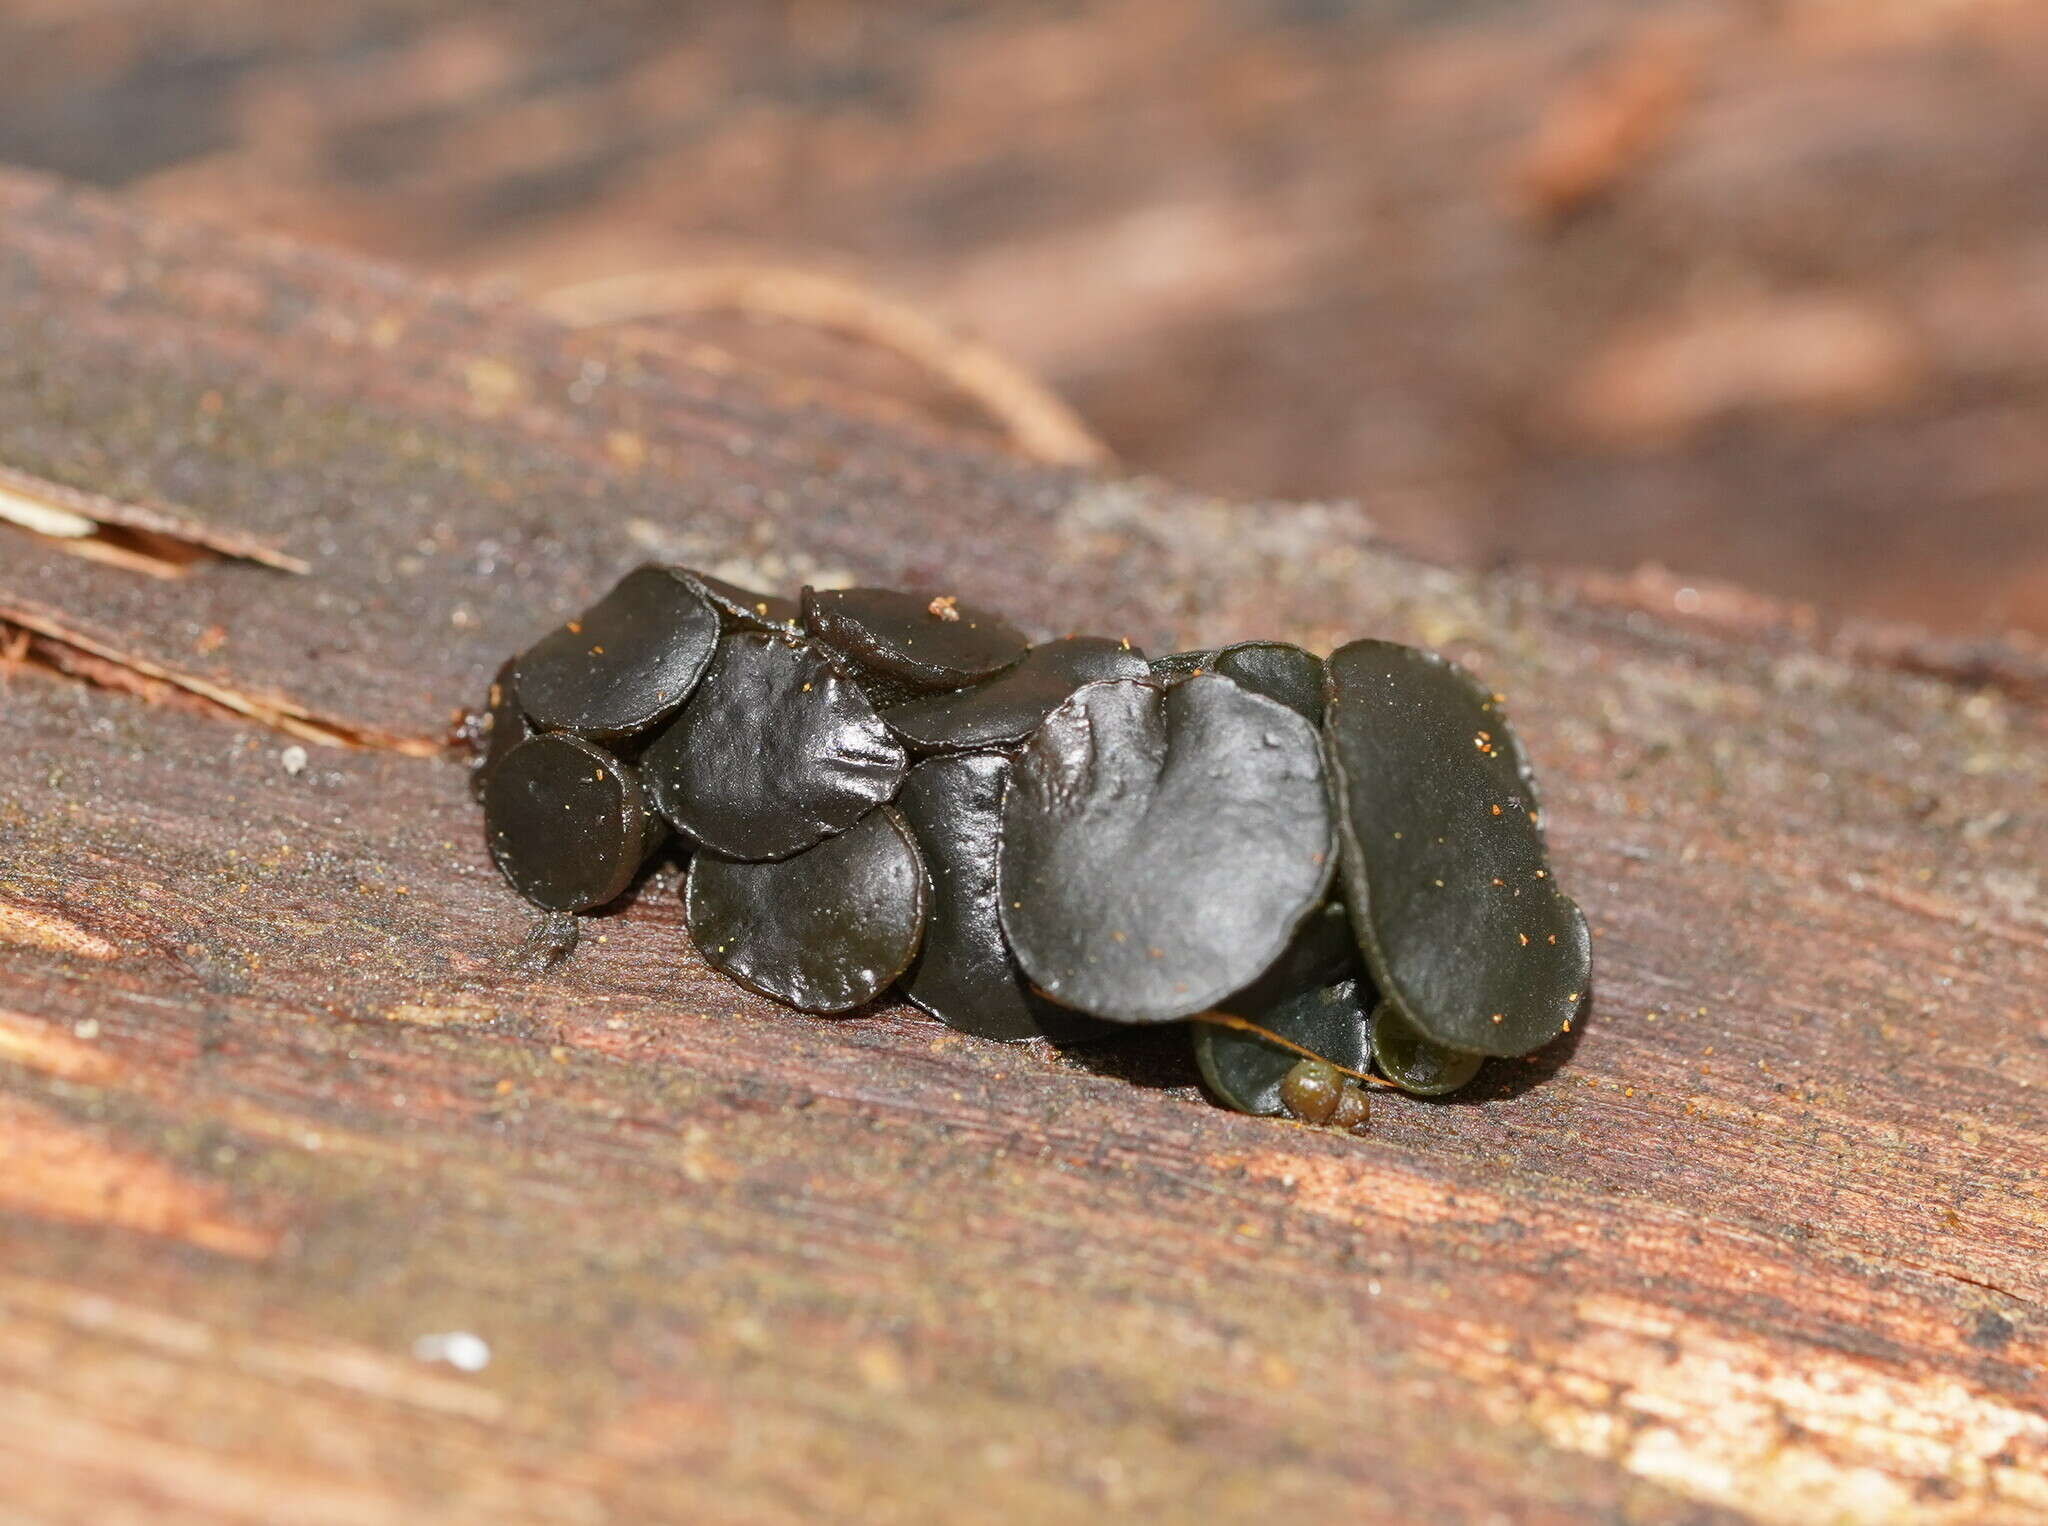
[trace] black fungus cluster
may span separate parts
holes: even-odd
[[[1437,1096],[1469,1083],[1486,1057],[1526,1055],[1566,1028],[1590,987],[1586,921],[1549,872],[1531,773],[1495,696],[1439,655],[1383,641],[1355,641],[1327,657],[1266,640],[1148,660],[1127,641],[1077,635],[1034,645],[1004,619],[950,597],[862,588],[766,597],[677,566],[647,565],[500,670],[478,723],[478,783],[492,855],[515,890],[550,913],[578,913],[617,898],[673,831],[686,850],[685,923],[705,960],[749,988],[811,1014],[846,1014],[895,988],[955,1030],[998,1040],[1081,1037],[1108,1024],[1187,1023],[1203,1082],[1224,1106],[1342,1126],[1362,1123],[1369,1070],[1411,1093]]]

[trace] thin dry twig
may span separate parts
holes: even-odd
[[[210,523],[182,507],[165,503],[124,501],[70,486],[0,463],[0,519],[41,537],[57,549],[158,577],[180,577],[191,564],[212,557],[226,557],[253,562],[296,575],[307,575],[311,564],[249,534]]]
[[[690,312],[722,311],[755,314],[838,331],[877,343],[910,359],[971,398],[1000,423],[1019,450],[1037,460],[1070,465],[1094,465],[1107,461],[1111,454],[1071,407],[1034,376],[987,344],[958,333],[904,303],[843,277],[795,267],[722,264],[675,267],[602,279],[555,290],[538,298],[540,310],[573,327],[594,327]]]
[[[1344,1075],[1370,1085],[1398,1090],[1394,1083],[1378,1076],[1352,1069],[1285,1038],[1247,1019],[1223,1011],[1211,1010],[1194,1014],[1189,1020],[1243,1031],[1304,1058],[1329,1065]]]

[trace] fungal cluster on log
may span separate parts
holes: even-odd
[[[749,988],[809,1014],[847,1014],[893,988],[955,1030],[997,1040],[1083,1037],[1112,1025],[1186,1023],[1205,1088],[1228,1108],[1355,1128],[1366,1115],[1362,1079],[1434,1096],[1469,1083],[1486,1057],[1526,1055],[1565,1029],[1590,989],[1589,930],[1547,865],[1531,771],[1494,696],[1440,655],[1380,640],[1355,641],[1326,658],[1271,640],[1148,659],[1127,641],[1076,635],[1035,645],[1001,617],[947,598],[865,587],[766,597],[677,566],[647,565],[500,670],[475,725],[477,784],[492,856],[515,890],[549,913],[574,914],[616,899],[672,832],[686,849],[685,925],[707,963]]]

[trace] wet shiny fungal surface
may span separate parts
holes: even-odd
[[[483,799],[488,843],[495,862],[513,888],[533,904],[554,911],[579,911],[603,905],[624,892],[660,836],[633,770],[599,746],[563,733],[532,738],[509,750],[486,778]]]
[[[518,705],[513,680],[515,659],[504,663],[494,677],[486,696],[486,704],[475,738],[482,748],[472,763],[470,782],[473,795],[481,801],[488,775],[511,749],[539,734]]]
[[[1436,1096],[1456,1091],[1474,1080],[1486,1057],[1473,1052],[1448,1048],[1425,1037],[1390,1003],[1382,1002],[1372,1020],[1372,1047],[1382,1075],[1413,1095]]]
[[[1314,725],[1320,725],[1324,711],[1324,668],[1322,659],[1293,644],[1271,641],[1250,641],[1224,648],[1215,654],[1210,670],[1289,706]]]
[[[1033,985],[1064,1005],[1118,1022],[1166,1022],[1208,1008],[1269,969],[1322,899],[1333,868],[1334,831],[1316,731],[1293,710],[1219,677],[1204,674],[1166,689],[1153,680],[1120,680],[1087,685],[1050,715],[1021,753],[1005,797],[1000,863],[1001,911],[1005,932]]]
[[[949,596],[870,588],[766,594],[684,567],[648,565],[497,672],[484,711],[465,712],[450,741],[468,744],[493,856],[512,886],[546,913],[520,967],[541,973],[574,950],[577,914],[618,897],[674,825],[690,851],[683,892],[687,930],[709,963],[750,988],[807,1012],[844,1014],[892,992],[958,1032],[996,1041],[1097,1039],[1121,1026],[1188,1022],[1189,1039],[1154,1029],[1170,1065],[1192,1056],[1211,1100],[1242,1111],[1362,1132],[1371,1104],[1357,1074],[1372,1064],[1411,1095],[1436,1096],[1469,1083],[1486,1054],[1522,1055],[1553,1037],[1587,998],[1591,956],[1585,920],[1549,874],[1530,769],[1493,696],[1436,654],[1377,641],[1353,642],[1328,658],[1275,639],[1147,657],[1125,638],[1073,635],[1032,647],[1010,623]]]
[[[906,752],[881,721],[860,687],[816,648],[775,635],[745,631],[726,637],[697,691],[678,717],[650,744],[640,764],[655,807],[693,843],[728,857],[752,860],[786,857],[848,827],[895,795],[909,767]]]
[[[1583,915],[1552,877],[1533,809],[1523,757],[1496,699],[1447,660],[1428,652],[1377,640],[1347,644],[1328,659],[1325,732],[1340,805],[1344,893],[1381,994],[1432,1042],[1486,1054],[1523,1055],[1553,1038],[1578,1009],[1590,980],[1590,941]]]
[[[789,631],[796,628],[801,617],[798,601],[783,596],[757,592],[693,569],[673,568],[674,574],[687,582],[718,611],[726,628],[766,631]]]
[[[722,628],[718,612],[690,582],[664,566],[648,565],[634,570],[596,605],[550,633],[517,659],[513,677],[521,707],[541,729],[567,731],[598,740],[618,740],[648,729],[674,713],[691,694],[712,658]]]
[[[1330,899],[1305,918],[1280,956],[1250,984],[1216,1004],[1221,1010],[1249,1017],[1306,991],[1351,979],[1362,980],[1370,993],[1370,979],[1347,911],[1341,903]]]
[[[922,852],[931,889],[930,910],[922,950],[903,982],[903,993],[917,1006],[956,1030],[991,1039],[1011,1041],[1047,1035],[1065,1038],[1100,1030],[1098,1025],[1032,995],[1013,958],[998,913],[997,855],[1003,792],[1011,765],[1005,755],[982,753],[932,758],[912,768],[896,804]]]
[[[805,588],[802,600],[803,627],[814,637],[867,671],[917,690],[953,689],[981,682],[1024,659],[1028,647],[1024,634],[999,616],[948,596],[872,588],[821,591]]]
[[[1149,667],[1142,653],[1120,640],[1086,636],[1065,638],[1033,647],[1021,662],[978,686],[917,697],[883,708],[883,721],[918,751],[933,752],[1012,746],[1022,742],[1052,711],[1083,685],[1097,680],[1145,677]]]
[[[1213,665],[1218,653],[1215,648],[1172,653],[1150,660],[1149,667],[1152,676],[1168,683],[1174,683],[1202,672],[1213,671]]]
[[[1340,1066],[1356,1071],[1364,1071],[1372,1056],[1367,1002],[1371,992],[1357,980],[1346,980],[1333,985],[1308,989],[1259,1012],[1225,1008]],[[1214,1099],[1239,1112],[1277,1116],[1289,1111],[1282,1097],[1282,1081],[1303,1057],[1243,1030],[1197,1021],[1192,1025],[1195,1057],[1205,1085]]]
[[[904,973],[918,952],[927,917],[928,893],[924,864],[908,827],[892,807],[878,807],[852,827],[789,859],[749,864],[700,853],[691,860],[684,888],[686,926],[707,962],[747,987],[802,1011],[828,1015],[849,1011],[872,1002]]]

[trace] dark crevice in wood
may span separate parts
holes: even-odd
[[[1936,1280],[1979,1290],[2024,1306],[2030,1306],[2030,1300],[2026,1295],[2007,1287],[1959,1272],[1902,1261],[1898,1264],[1906,1270],[1914,1271]]]
[[[0,671],[27,668],[143,699],[147,703],[167,704],[233,723],[254,722],[313,745],[397,752],[409,756],[442,756],[449,750],[444,742],[392,734],[318,717],[190,675],[109,651],[85,639],[14,611],[0,610]]]
[[[182,579],[195,566],[225,560],[222,554],[172,536],[115,525],[99,525],[84,535],[46,535],[18,526],[18,533],[49,549],[155,578],[169,580]]]
[[[120,501],[102,494],[58,483],[0,464],[0,522],[54,549],[160,578],[181,577],[196,564],[225,560],[245,561],[300,576],[311,571],[308,563],[252,536],[211,526],[170,506]]]
[[[151,678],[131,668],[108,661],[5,620],[0,620],[0,673],[32,672],[59,682],[76,682],[111,691],[129,694],[151,704],[159,704],[232,722],[243,719],[228,708],[166,681]]]

